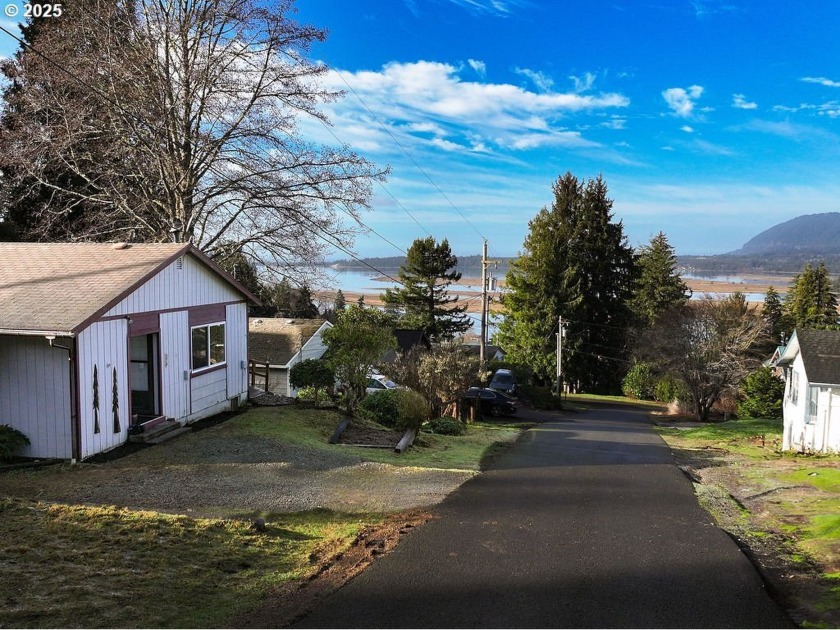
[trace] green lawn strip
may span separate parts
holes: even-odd
[[[656,428],[669,445],[684,448],[706,449],[715,448],[757,459],[777,458],[782,435],[781,420],[752,419],[748,418],[719,423],[709,423],[699,427],[689,428],[679,428],[660,425]]]
[[[471,470],[479,470],[483,459],[496,443],[513,443],[525,425],[516,423],[479,422],[469,425],[467,432],[460,436],[447,436],[421,433],[415,446],[400,455],[388,449],[360,448],[328,444],[327,440],[341,420],[341,415],[333,410],[320,410],[288,406],[284,407],[263,407],[252,409],[225,423],[224,430],[234,432],[241,431],[266,438],[339,453],[346,456],[356,456],[361,461],[370,461],[401,466]]]
[[[587,403],[616,403],[624,405],[636,406],[653,409],[667,409],[667,404],[654,401],[642,400],[620,396],[597,395],[591,394],[563,394],[564,409],[567,402],[573,405],[582,405],[585,410]]]
[[[52,504],[0,498],[0,593],[4,594],[0,614],[0,627],[227,627],[237,615],[258,605],[272,587],[310,575],[315,569],[309,558],[323,550],[338,551],[348,547],[362,528],[380,520],[376,515],[348,515],[322,511],[270,516],[266,533],[256,533],[243,521],[192,518],[118,508]]]

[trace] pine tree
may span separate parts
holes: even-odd
[[[641,325],[651,326],[657,318],[671,306],[684,304],[692,293],[678,274],[676,256],[664,233],[660,232],[650,240],[650,245],[642,246],[639,251],[637,262],[638,276],[636,280],[634,294],[630,304]]]
[[[838,305],[837,299],[832,289],[832,284],[825,264],[821,262],[815,269],[810,263],[805,265],[801,273],[796,275],[792,281],[784,303],[784,314],[789,319],[791,327],[804,328],[821,328],[837,325],[838,317],[837,309]]]
[[[770,285],[766,291],[762,311],[762,316],[765,322],[767,332],[772,341],[777,344],[782,342],[782,336],[790,334],[789,325],[787,319],[784,315],[782,301],[778,292]]]
[[[336,295],[334,303],[334,309],[336,312],[344,310],[346,307],[346,299],[341,289],[338,289]]]
[[[633,288],[635,269],[632,249],[628,246],[621,222],[613,223],[612,202],[607,196],[607,186],[601,177],[581,183],[569,172],[553,185],[554,201],[550,209],[543,208],[529,224],[529,232],[519,259],[512,262],[506,278],[508,292],[503,299],[507,313],[496,338],[511,360],[531,366],[539,379],[552,380],[555,372],[555,336],[559,315],[566,321],[566,331],[564,346],[564,380],[576,388],[591,392],[619,392],[627,354],[627,336],[632,314],[628,306]]]
[[[381,297],[385,304],[402,312],[399,324],[404,327],[423,330],[428,338],[436,341],[450,339],[468,329],[471,324],[465,312],[467,306],[457,306],[458,297],[448,295],[449,286],[461,279],[461,274],[455,270],[457,259],[452,253],[447,239],[438,244],[433,237],[415,239],[408,251],[405,262],[401,267],[398,275],[402,288],[388,289]]]

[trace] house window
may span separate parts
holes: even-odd
[[[798,373],[794,369],[791,373],[790,397],[792,404],[797,405],[798,403],[799,381]]]
[[[225,323],[214,323],[193,327],[191,329],[192,370],[199,370],[225,362]]]
[[[818,404],[819,388],[815,387],[809,387],[808,406],[808,416],[806,420],[810,424],[815,421],[817,416]]]

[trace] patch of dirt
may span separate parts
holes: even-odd
[[[378,558],[390,552],[403,537],[432,518],[432,514],[426,511],[413,511],[389,516],[386,521],[361,532],[348,550],[326,557],[312,557],[313,563],[319,564],[319,568],[310,578],[285,584],[271,593],[266,601],[258,608],[244,615],[232,623],[232,627],[245,628],[281,628],[289,626],[315,608],[321,600],[360,573]]]
[[[672,449],[677,463],[693,482],[701,505],[712,514],[720,527],[730,535],[757,568],[772,595],[786,610],[796,624],[814,627],[840,627],[840,606],[834,593],[837,586],[822,576],[833,570],[832,566],[821,566],[798,546],[795,530],[796,519],[788,515],[785,507],[817,491],[813,487],[785,484],[773,478],[781,471],[801,468],[801,463],[776,459],[766,462],[759,462],[717,449]]]
[[[395,431],[390,431],[355,425],[352,422],[341,435],[338,443],[347,444],[394,448],[402,437],[404,433]]]

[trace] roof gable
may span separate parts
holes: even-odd
[[[801,355],[808,381],[812,383],[830,385],[840,384],[840,331],[828,330],[796,330],[783,355],[783,359],[780,363],[789,363],[795,356],[797,351]]]
[[[252,295],[193,246],[181,243],[129,244],[85,243],[0,243],[0,333],[15,334],[75,334],[180,256],[190,253],[213,272],[221,276],[247,298],[256,300]]]

